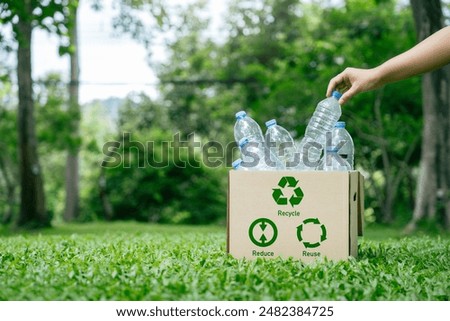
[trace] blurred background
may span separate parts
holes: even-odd
[[[371,68],[410,48],[421,39],[450,23],[450,1],[350,0],[309,1],[289,0],[188,0],[45,0],[0,0],[0,221],[2,225],[29,228],[46,227],[64,222],[131,220],[171,224],[226,224],[227,173],[237,153],[233,139],[234,113],[244,109],[261,125],[273,117],[297,139],[301,138],[317,103],[324,98],[328,80],[347,67]],[[368,224],[389,224],[410,233],[420,228],[435,231],[450,230],[450,72],[448,66],[438,71],[393,84],[372,92],[360,94],[344,106],[342,118],[355,144],[355,167],[365,175],[365,217]]]

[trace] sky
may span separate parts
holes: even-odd
[[[84,104],[95,99],[105,99],[111,97],[124,97],[132,91],[142,91],[154,98],[158,95],[156,85],[158,81],[156,76],[147,63],[147,52],[145,48],[129,37],[114,37],[111,20],[114,13],[111,4],[113,0],[103,0],[104,6],[103,10],[98,12],[91,9],[88,0],[80,0],[78,25],[80,70],[80,103]],[[33,78],[38,79],[51,72],[61,72],[68,80],[69,70],[69,60],[67,56],[59,58],[58,51],[58,38],[44,31],[37,29],[33,32],[32,57]],[[210,0],[209,5],[213,29],[220,29],[221,18],[225,9],[226,0]],[[153,58],[160,61],[164,55],[164,49],[156,44],[152,49]],[[188,0],[165,0],[173,4],[185,4]]]

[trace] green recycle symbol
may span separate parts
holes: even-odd
[[[297,228],[297,237],[300,242],[302,242],[306,249],[307,248],[315,248],[319,247],[321,243],[327,239],[327,233],[325,225],[321,224],[318,218],[309,218],[304,220],[302,224],[300,224]],[[322,233],[319,242],[312,243],[307,241],[303,241],[303,239],[302,234],[304,225],[310,224],[311,223],[316,225],[320,225],[321,231]]]
[[[292,207],[299,204],[304,196],[303,192],[300,187],[297,187],[298,180],[293,177],[289,176],[285,176],[280,179],[278,186],[282,188],[274,188],[273,191],[272,196],[275,201],[278,205],[288,205],[288,200]],[[284,195],[282,190],[287,186],[288,187],[294,188],[293,193],[289,199]]]

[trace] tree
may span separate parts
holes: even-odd
[[[418,221],[427,216],[430,220],[439,220],[438,213],[443,215],[446,228],[450,230],[450,170],[449,166],[450,160],[450,89],[450,65],[438,70],[425,74],[422,79],[423,111],[424,121],[420,167],[420,172],[417,187],[416,201],[413,216],[406,228],[406,232],[415,231]],[[421,1],[417,0],[411,0],[411,4],[416,28],[417,40],[421,41],[444,26],[444,19],[440,0]]]
[[[79,121],[80,117],[79,94],[79,71],[78,48],[77,21],[78,1],[72,1],[69,6],[70,13],[69,38],[70,73],[69,94],[69,113],[75,116],[70,122],[69,125],[73,139],[67,151],[67,158],[65,178],[66,178],[66,201],[64,214],[63,216],[65,221],[72,221],[79,216],[79,161],[78,157],[79,153]]]
[[[34,108],[32,85],[31,52],[32,22],[29,18],[32,14],[33,9],[31,1],[27,0],[24,3],[24,10],[18,14],[18,21],[15,28],[18,39],[17,62],[18,66],[17,73],[19,96],[19,138],[21,189],[21,204],[18,225],[47,226],[50,224],[45,205],[45,200],[41,170],[37,153],[37,143],[35,131]]]
[[[34,27],[38,26],[60,34],[64,34],[67,15],[66,7],[68,1],[48,1],[26,0],[21,1],[9,0],[1,0],[0,5],[0,18],[2,23],[11,25],[17,45],[17,71],[19,106],[18,105],[19,162],[20,186],[21,186],[20,197],[21,201],[18,225],[32,228],[50,226],[50,218],[46,210],[43,180],[37,150],[37,142],[35,130],[34,103],[32,84],[31,48],[32,32]]]

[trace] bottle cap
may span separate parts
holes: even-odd
[[[241,119],[245,117],[247,116],[245,115],[247,115],[245,111],[240,111],[235,114],[236,119]]]
[[[242,159],[240,158],[232,162],[232,167],[235,169],[239,167],[242,162]]]
[[[345,128],[345,122],[343,121],[340,121],[336,122],[336,123],[334,127],[337,128]]]
[[[339,100],[340,99],[342,95],[341,93],[337,91],[333,91],[332,95],[335,99]]]
[[[245,137],[241,139],[240,140],[238,144],[240,148],[244,147],[247,143],[248,144],[249,141],[248,138]]]
[[[265,124],[267,128],[268,128],[277,124],[275,119],[270,119],[272,120],[267,121]]]

